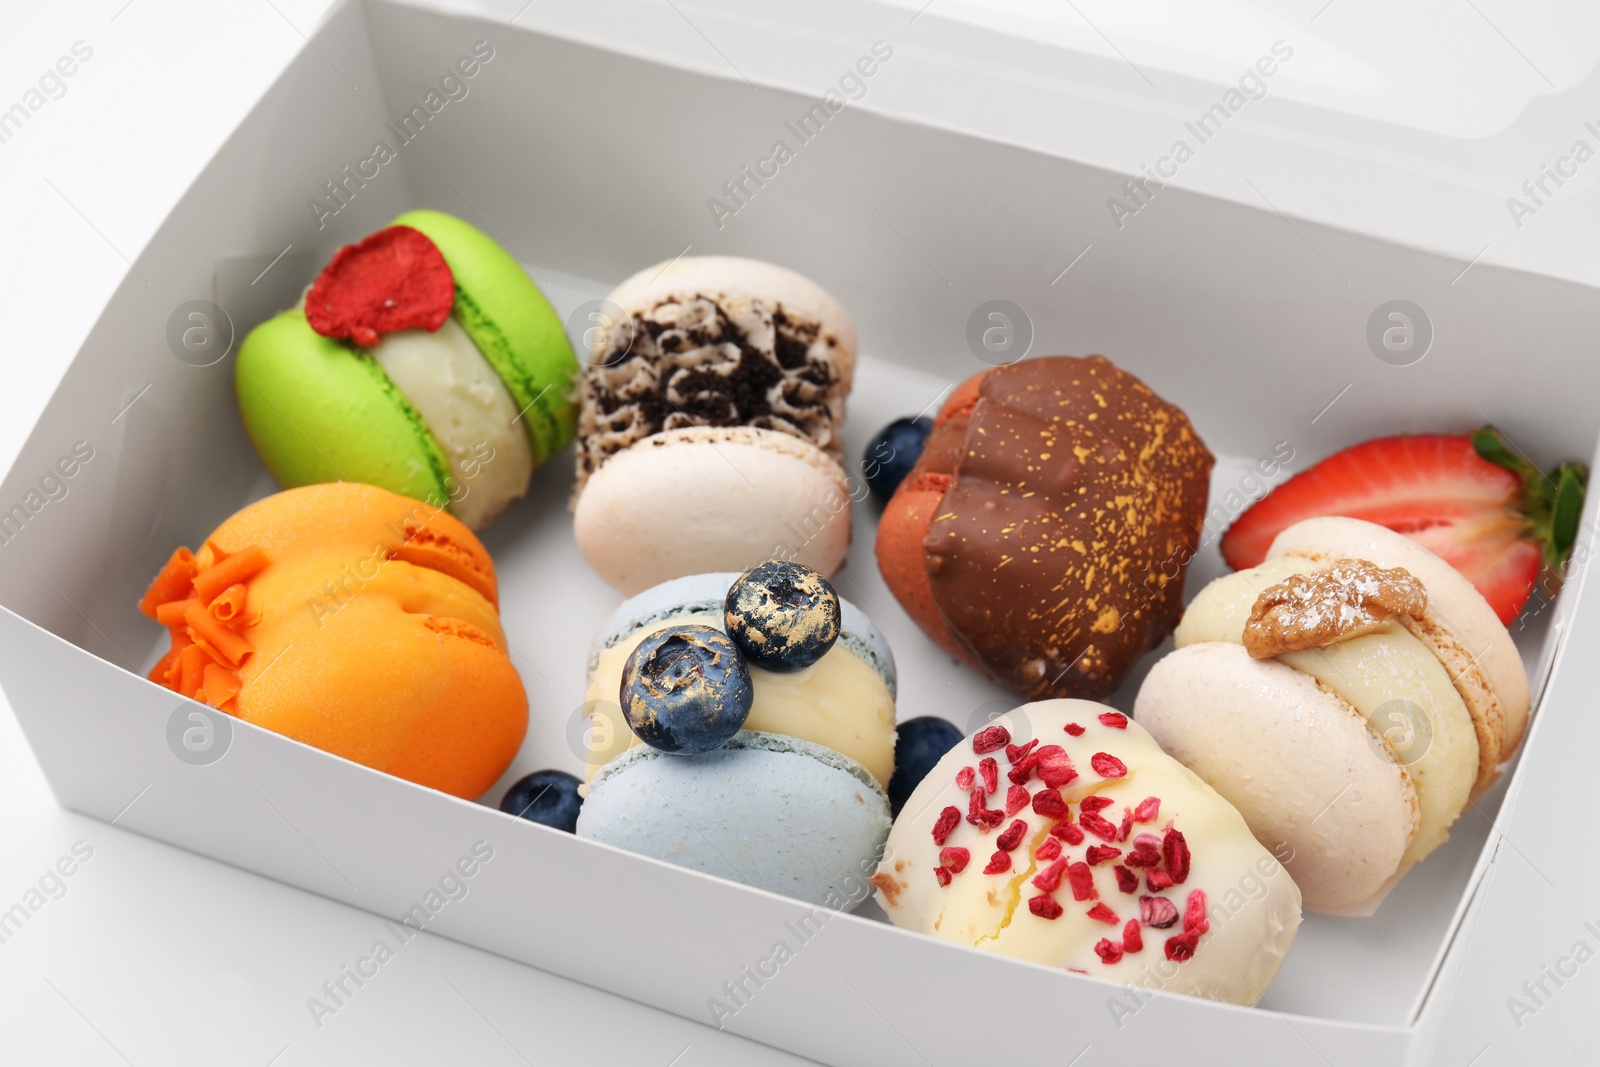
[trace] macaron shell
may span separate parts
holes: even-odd
[[[1136,697],[1134,715],[1168,754],[1190,769],[1236,807],[1259,841],[1284,859],[1310,910],[1354,915],[1371,914],[1394,881],[1419,824],[1419,798],[1407,772],[1394,761],[1358,711],[1304,673],[1276,661],[1253,659],[1240,644],[1205,642],[1178,649],[1155,664]]]
[[[590,783],[577,826],[578,836],[815,904],[839,908],[861,900],[890,826],[888,800],[862,768],[834,752],[796,739],[744,730],[723,747],[698,756],[675,756],[640,747],[612,762]]]
[[[1509,632],[1474,586],[1452,566],[1415,542],[1382,526],[1349,518],[1321,517],[1302,521],[1284,530],[1274,541],[1267,558],[1294,554],[1326,563],[1345,558],[1365,559],[1384,567],[1402,567],[1420,580],[1428,591],[1427,617],[1410,628],[1435,651],[1455,683],[1478,728],[1480,751],[1479,794],[1495,780],[1499,765],[1509,759],[1519,745],[1528,720],[1530,701],[1526,670]]]
[[[252,621],[240,634],[255,649],[241,666],[236,712],[240,718],[368,766],[463,797],[476,798],[497,779],[518,751],[527,726],[527,701],[520,677],[510,661],[495,605],[496,581],[487,552],[466,527],[448,514],[369,485],[334,482],[287,491],[254,503],[221,525],[207,541],[230,553],[255,545],[267,555],[268,566],[247,583],[247,611]]]
[[[1158,798],[1158,811],[1131,831],[1161,836],[1168,823],[1184,835],[1193,862],[1184,882],[1164,892],[1181,916],[1191,891],[1203,890],[1211,923],[1192,958],[1174,967],[1164,954],[1165,939],[1184,930],[1142,925],[1143,947],[1105,964],[1093,949],[1101,938],[1120,943],[1127,922],[1141,918],[1140,896],[1157,892],[1142,884],[1131,894],[1121,891],[1113,870],[1121,856],[1087,868],[1095,896],[1080,901],[1066,879],[1050,894],[1063,910],[1053,919],[1034,913],[1027,900],[1041,892],[1032,880],[1053,861],[1033,855],[1056,823],[1025,806],[1001,825],[1020,819],[1028,827],[1005,872],[990,875],[983,870],[997,849],[998,833],[980,830],[963,817],[940,844],[930,832],[946,805],[966,813],[970,795],[958,785],[957,773],[981,760],[969,737],[944,756],[913,792],[896,821],[874,880],[880,902],[895,925],[980,949],[1051,966],[1077,969],[1094,977],[1243,1004],[1256,1003],[1288,953],[1300,921],[1300,892],[1278,861],[1257,842],[1237,812],[1208,785],[1161,750],[1136,721],[1117,728],[1099,720],[1112,709],[1089,701],[1054,699],[1025,705],[991,720],[1017,743],[1061,744],[1080,775],[1060,788],[1076,822],[1084,799],[1092,795],[1112,801],[1102,816],[1114,824],[1148,797]],[[935,875],[945,848],[967,849],[969,863],[945,885]],[[1127,775],[1106,780],[1092,767],[1094,753],[1112,753],[1126,765]],[[1002,792],[990,802],[998,806],[1007,786],[1008,754],[995,750]],[[1060,858],[1082,863],[1085,845],[1064,845]],[[1088,912],[1101,904],[1118,920],[1113,925]],[[1027,783],[1031,793],[1045,791],[1035,776]],[[1070,722],[1082,728],[1077,737],[1063,731]],[[1105,843],[1090,835],[1087,845]],[[1132,844],[1113,845],[1127,853]]]
[[[457,297],[453,314],[508,387],[522,414],[536,463],[543,463],[566,446],[575,433],[577,416],[573,384],[579,368],[560,317],[521,266],[499,243],[466,222],[436,211],[418,210],[402,214],[391,224],[414,227],[430,238],[441,251],[455,278]]]
[[[575,504],[574,526],[577,543],[592,567],[626,596],[673,578],[733,567],[744,569],[771,558],[790,558],[831,576],[842,566],[850,541],[850,497],[843,471],[810,443],[777,431],[735,427],[723,429],[687,428],[656,434],[613,456],[588,479]]]
[[[235,385],[238,404],[247,433],[275,480],[286,488],[340,481],[367,482],[419,500],[447,501],[450,462],[421,417],[373,359],[353,348],[312,331],[302,311],[291,309],[262,324],[245,336],[236,361]]]
[[[774,263],[739,257],[707,256],[687,257],[645,268],[618,285],[608,298],[629,313],[646,309],[670,297],[734,295],[776,302],[789,313],[818,323],[838,343],[832,347],[844,391],[851,387],[858,348],[857,329],[851,316],[831,294],[803,275]]]

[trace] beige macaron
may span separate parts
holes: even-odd
[[[575,502],[574,527],[578,545],[591,566],[624,595],[632,595],[671,578],[714,571],[740,571],[770,558],[792,559],[831,577],[843,564],[851,539],[851,496],[844,471],[814,446],[787,433],[747,427],[690,428],[657,433],[614,455],[594,473]]]
[[[1339,559],[1366,559],[1384,568],[1403,568],[1421,581],[1428,591],[1428,608],[1422,618],[1404,618],[1403,623],[1439,657],[1472,716],[1480,747],[1479,766],[1474,795],[1479,794],[1495,781],[1500,766],[1512,757],[1525,731],[1530,709],[1529,687],[1523,662],[1505,626],[1473,584],[1448,563],[1413,541],[1382,526],[1350,518],[1324,517],[1302,521],[1284,530],[1273,542],[1267,557],[1296,556],[1327,565]]]

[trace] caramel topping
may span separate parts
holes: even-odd
[[[1287,652],[1319,648],[1385,629],[1390,619],[1402,616],[1420,617],[1427,607],[1427,593],[1421,582],[1402,568],[1383,569],[1367,560],[1352,559],[1339,561],[1330,569],[1295,575],[1263,592],[1256,601],[1242,635],[1242,643],[1253,658],[1265,659]]]

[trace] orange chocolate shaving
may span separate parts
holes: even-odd
[[[242,582],[230,586],[215,598],[209,605],[209,611],[219,622],[228,623],[238,620],[242,621],[247,601],[247,589]]]
[[[189,601],[183,617],[191,636],[196,642],[204,645],[231,666],[238,666],[253,650],[246,640],[225,626],[196,601]]]
[[[139,605],[141,612],[154,619],[159,606],[172,601],[181,600],[189,595],[197,569],[195,557],[187,548],[178,547],[149,586]]]
[[[216,597],[232,586],[249,580],[267,566],[268,561],[264,552],[258,547],[250,546],[230,555],[196,575],[193,584],[195,594],[203,604],[209,605]]]
[[[242,686],[241,678],[236,672],[210,662],[204,667],[202,687],[195,698],[213,707],[222,710],[233,701]]]
[[[1391,619],[1401,617],[1419,618],[1427,608],[1427,591],[1420,581],[1403,568],[1385,569],[1362,559],[1341,560],[1329,569],[1295,575],[1263,591],[1256,601],[1242,635],[1242,643],[1253,658],[1264,659],[1288,652],[1326,646],[1385,629]]]

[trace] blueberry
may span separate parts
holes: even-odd
[[[738,646],[722,631],[706,625],[680,625],[651,634],[629,655],[622,674],[619,699],[627,724],[641,740],[664,753],[703,753],[721,746],[740,730],[754,701],[750,670]]]
[[[731,586],[725,602],[725,627],[750,664],[778,673],[800,671],[818,661],[835,643],[841,631],[841,605],[836,591],[820,572],[800,564],[782,561],[768,561],[745,572]]]
[[[541,770],[526,775],[511,786],[500,803],[500,810],[569,833],[574,832],[583,801],[578,792],[581,780],[571,774],[557,770]]]
[[[963,739],[964,735],[956,726],[939,717],[919,717],[898,724],[895,752],[895,768],[887,789],[893,813],[897,816],[915,788],[942,757]]]
[[[870,444],[863,458],[862,470],[871,493],[881,501],[887,502],[900,484],[910,473],[921,454],[933,425],[932,418],[920,417],[915,419],[901,418],[883,428]]]

